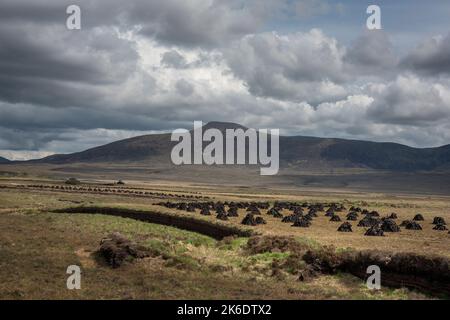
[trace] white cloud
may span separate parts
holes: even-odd
[[[319,29],[314,29],[306,33],[296,33],[283,36],[273,32],[246,36],[226,51],[225,57],[234,74],[245,82],[252,94],[263,97],[271,97],[283,100],[302,101],[309,101],[315,103],[345,97],[345,88],[338,84],[345,80],[346,76],[343,71],[343,57],[345,53],[345,48],[339,45],[335,39],[327,37]]]
[[[425,126],[442,121],[448,121],[450,114],[450,90],[448,86],[441,84],[435,81],[423,80],[414,75],[399,75],[396,80],[387,84],[375,87],[373,91],[375,99],[375,103],[373,104],[369,113],[373,121],[384,123]]]
[[[39,151],[28,151],[6,150],[0,150],[0,156],[12,161],[20,161],[34,159],[39,159],[53,154],[55,154],[51,152]]]

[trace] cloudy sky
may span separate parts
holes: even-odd
[[[127,137],[192,126],[192,121],[230,121],[256,128],[280,128],[282,133],[398,142],[422,148],[450,144],[450,1],[398,0],[394,1],[332,0],[97,0],[1,0],[0,5],[0,155],[13,159],[33,158],[54,153],[74,152]],[[383,30],[368,31],[366,27],[366,10],[369,3],[381,6]],[[71,3],[81,7],[81,30],[68,30],[66,9]]]

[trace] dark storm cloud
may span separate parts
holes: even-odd
[[[427,75],[450,75],[450,34],[448,34],[444,37],[434,37],[423,42],[418,46],[401,61],[401,64],[404,68]]]
[[[136,68],[138,56],[131,41],[120,39],[112,30],[96,29],[86,32],[71,32],[63,26],[36,26],[17,22],[10,24],[0,21],[0,100],[15,102],[33,103],[60,107],[81,105],[88,106],[97,101],[101,97],[96,86],[116,84],[125,80]]]
[[[0,70],[2,75],[12,78],[26,76],[32,78],[40,78],[89,82],[95,82],[101,80],[102,72],[95,63],[92,63],[88,56],[76,58],[77,49],[73,51],[75,59],[63,58],[70,53],[71,38],[63,39],[61,43],[55,43],[55,36],[62,31],[70,34],[61,28],[58,30],[40,30],[46,32],[46,35],[41,36],[30,33],[30,26],[12,25],[2,25],[0,31],[1,46],[0,51]],[[76,40],[72,38],[73,44]]]
[[[152,127],[154,130],[163,129],[164,125],[150,117],[140,114],[133,114],[124,109],[120,110],[85,108],[79,108],[73,107],[56,109],[47,107],[25,104],[6,104],[0,102],[0,126],[6,128],[18,128],[22,130],[29,130],[50,128],[61,129],[68,129],[72,128],[83,129],[93,129],[97,128],[131,130],[147,130]]]
[[[173,44],[190,47],[203,46],[209,47],[222,46],[233,39],[237,39],[246,34],[256,32],[262,25],[266,17],[283,4],[283,1],[261,0],[240,1],[236,0],[220,0],[204,1],[200,0],[186,1],[167,0],[163,1],[150,0],[152,1],[136,1],[125,18],[135,22],[139,22],[142,27],[141,34],[154,38],[163,43]]]
[[[12,129],[10,128],[4,128],[0,126],[0,149],[13,150],[38,150],[46,146],[50,142],[55,140],[59,136],[54,129],[47,132],[42,133],[37,131],[24,131],[17,128]]]
[[[393,46],[386,32],[382,30],[373,30],[371,31],[366,31],[355,40],[351,46],[350,46],[344,59],[351,71],[353,71],[356,75],[369,74],[380,74],[382,75],[393,71],[397,68],[398,58],[394,51]]]
[[[9,23],[17,21],[25,22],[24,21],[41,24],[59,22],[64,22],[64,17],[60,14],[65,12],[68,5],[72,4],[76,4],[76,1],[60,0],[61,1],[45,0],[36,1],[16,0],[2,0],[0,14],[0,21]]]
[[[60,1],[48,0],[33,1],[27,0],[3,0],[1,6],[0,17],[2,21],[22,21],[33,22],[37,24],[65,23],[65,11],[68,5],[77,4],[82,8],[83,28],[89,28],[105,26],[116,26],[125,30],[139,27],[140,34],[156,39],[161,42],[191,47],[200,46],[215,46],[220,45],[249,33],[256,32],[262,25],[266,18],[284,6],[284,1],[272,0],[213,0],[209,1],[199,0],[184,1],[172,0],[136,0],[132,1],[112,0],[64,0]]]

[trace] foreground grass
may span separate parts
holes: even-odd
[[[450,233],[432,230],[434,226],[431,222],[435,216],[443,216],[448,222],[450,209],[450,202],[447,197],[389,197],[385,195],[364,195],[339,197],[325,194],[310,196],[277,196],[277,198],[295,201],[343,202],[348,208],[353,205],[360,206],[379,211],[383,217],[395,211],[398,215],[398,223],[407,219],[411,219],[418,212],[424,215],[425,221],[421,224],[424,230],[418,231],[402,229],[401,232],[388,234],[384,237],[364,237],[365,228],[357,227],[355,222],[353,232],[344,234],[336,231],[339,224],[328,222],[329,219],[321,214],[313,223],[312,228],[292,228],[289,224],[281,223],[278,219],[264,215],[268,223],[252,229],[266,234],[281,235],[290,235],[314,241],[321,245],[334,245],[341,248],[349,248],[359,250],[377,249],[385,251],[402,252],[411,252],[419,254],[435,254],[450,257],[448,242],[450,238]],[[210,216],[203,216],[198,213],[191,213],[173,209],[169,209],[156,205],[161,199],[146,198],[114,195],[104,195],[85,193],[81,194],[77,193],[43,191],[35,190],[11,190],[5,189],[0,191],[0,212],[33,212],[33,210],[50,210],[67,207],[88,206],[119,207],[140,210],[156,211],[218,223],[214,215]],[[240,217],[231,219],[223,224],[242,228],[240,222],[245,214],[245,210],[239,210]],[[264,194],[254,195],[249,198],[242,197],[238,200],[257,201],[267,200]],[[236,200],[237,194],[224,197],[215,197],[214,200]],[[343,219],[346,212],[340,214]],[[289,214],[287,211],[281,213]],[[207,193],[203,195],[213,195]]]
[[[321,276],[308,282],[298,282],[296,276],[288,272],[273,275],[272,262],[287,259],[290,253],[262,253],[250,256],[244,249],[247,239],[241,238],[218,241],[203,235],[170,227],[152,224],[123,218],[99,215],[81,215],[50,213],[27,209],[0,213],[0,299],[7,299],[176,299],[401,299],[424,298],[424,296],[405,290],[394,290],[386,289],[376,292],[368,290],[361,280],[349,275]],[[152,249],[159,254],[155,257],[143,259],[116,269],[110,269],[95,253],[101,238],[114,231],[118,231],[131,239]],[[82,267],[82,290],[66,290],[66,269],[71,263]],[[304,238],[305,243],[315,244]]]

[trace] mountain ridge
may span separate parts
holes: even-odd
[[[379,170],[406,171],[429,170],[435,170],[443,168],[450,168],[450,145],[432,148],[416,148],[401,144],[390,142],[377,142],[336,138],[325,138],[302,136],[280,136],[280,163],[282,167],[308,166],[342,168],[357,167]],[[170,132],[161,134],[143,135],[113,142],[71,154],[53,155],[40,159],[32,160],[28,162],[60,164],[82,162],[139,162],[153,160],[162,163],[170,160],[170,153],[173,146],[177,143],[170,140]],[[223,132],[227,129],[248,129],[236,123],[220,122],[209,122],[203,126],[202,130],[214,128]]]
[[[6,163],[12,162],[11,161],[3,157],[0,157],[0,163],[3,163],[1,164]]]

